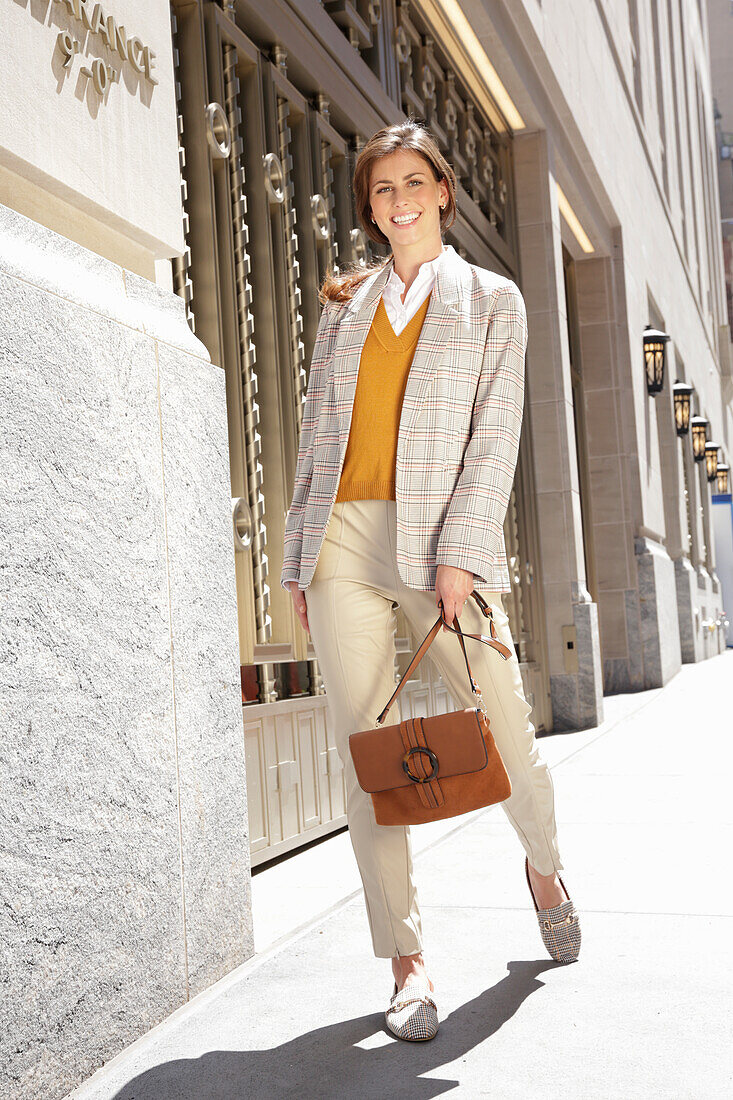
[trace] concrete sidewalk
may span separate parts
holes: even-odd
[[[558,965],[545,953],[524,876],[523,851],[499,806],[482,812],[415,856],[429,971],[436,987],[441,1027],[431,1042],[408,1044],[390,1036],[383,1015],[392,986],[389,961],[373,958],[361,893],[260,954],[183,1007],[71,1093],[75,1100],[229,1100],[237,1098],[429,1098],[449,1093],[502,1100],[714,1100],[733,1095],[733,1057],[731,1049],[733,904],[730,880],[733,814],[729,780],[733,758],[733,650],[697,665],[686,665],[663,689],[606,699],[606,722],[596,730],[542,737],[539,748],[553,768],[564,879],[580,911],[583,941],[579,962]],[[298,897],[284,896],[281,905],[298,907]]]

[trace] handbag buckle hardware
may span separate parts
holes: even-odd
[[[424,783],[430,781],[437,775],[438,769],[438,758],[432,750],[424,746],[413,746],[403,755],[402,765],[403,769],[409,778],[415,782]],[[415,775],[409,770],[409,759],[411,754],[417,752],[427,753],[433,769],[430,775],[423,777]]]
[[[480,709],[487,720],[489,716],[487,708],[481,692],[480,690],[475,689],[472,693],[477,700]]]

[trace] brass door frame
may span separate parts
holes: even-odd
[[[179,68],[190,260],[196,333],[225,372],[233,496],[249,520],[250,550],[235,554],[241,662],[259,666],[260,703],[277,699],[274,677],[278,662],[309,661],[311,690],[321,691],[313,647],[295,619],[288,593],[279,588],[277,558],[265,550],[281,543],[296,459],[308,358],[320,312],[315,291],[328,265],[353,259],[354,210],[348,184],[362,133],[380,125],[376,79],[362,66],[363,87],[354,75],[349,85],[324,54],[322,82],[341,99],[331,101],[321,92],[307,97],[288,76],[304,87],[311,79],[317,42],[306,23],[298,34],[290,9],[274,0],[270,31],[289,46],[296,42],[303,51],[290,54],[280,44],[263,52],[264,26],[258,4],[237,3],[237,20],[250,20],[251,38],[218,5],[201,0],[174,0],[177,45],[186,60]],[[472,198],[459,183],[457,222],[445,235],[462,256],[516,279],[512,143],[504,131],[491,137],[491,171],[484,180],[460,154],[454,162],[460,178],[475,190]],[[505,597],[521,661],[545,667],[543,607],[536,597],[539,561],[534,517],[530,433],[525,429],[504,533],[516,585]],[[417,9],[386,6],[401,45],[389,63],[374,34],[371,47],[392,92],[399,88],[403,106],[424,107],[427,121],[442,134],[440,111],[462,103],[454,82],[429,86],[424,73],[440,71],[439,43],[427,43],[425,15]],[[213,157],[204,119],[207,105],[219,103],[228,121],[233,151],[227,159]],[[290,201],[273,205],[264,182],[262,157],[273,152],[282,161]],[[343,35],[322,10],[307,13],[326,46]],[[354,139],[342,137],[329,116],[329,101],[335,117],[353,119]],[[330,231],[319,241],[310,203],[319,195],[318,214]],[[271,626],[289,620],[290,640],[273,641]],[[465,119],[465,140],[482,135],[470,110]],[[490,180],[507,179],[500,204]],[[484,210],[476,203],[484,195]]]

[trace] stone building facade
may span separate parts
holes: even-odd
[[[692,413],[706,417],[722,461],[731,455],[731,353],[717,197],[717,159],[705,6],[691,0],[654,4],[593,0],[418,0],[239,0],[107,1],[60,0],[39,10],[0,0],[10,28],[0,44],[11,109],[0,123],[0,276],[4,289],[2,423],[8,455],[2,527],[7,589],[1,692],[7,715],[5,822],[16,854],[6,858],[5,939],[15,1002],[4,1028],[4,1057],[19,1096],[59,1096],[149,1027],[253,954],[249,869],[345,824],[343,784],[316,656],[278,580],[310,351],[318,321],[317,285],[330,267],[376,256],[355,220],[349,180],[358,151],[377,127],[411,115],[427,121],[459,177],[459,218],[445,237],[465,258],[516,279],[526,299],[529,326],[525,419],[516,478],[504,528],[513,585],[505,600],[538,733],[574,731],[603,720],[603,694],[660,687],[686,662],[710,658],[726,645],[712,534],[710,481],[675,424],[673,383],[692,385]],[[450,709],[454,704],[426,659],[403,693],[402,714]],[[667,333],[665,383],[649,393],[642,342],[647,325]],[[398,616],[399,676],[417,642]],[[40,1004],[45,1026],[28,1028]]]
[[[720,227],[723,251],[729,330],[733,340],[733,67],[730,62],[733,55],[733,8],[724,0],[707,0],[708,35],[710,50],[711,80],[717,147]],[[726,477],[719,479],[718,492],[713,495],[713,516],[712,521],[716,558],[716,569],[720,581],[727,622],[727,646],[733,648],[733,617],[730,612],[733,605],[733,482],[729,469]],[[733,377],[723,378],[722,390],[724,403],[733,403]]]

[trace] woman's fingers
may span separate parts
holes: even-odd
[[[305,631],[310,633],[308,621],[307,610],[307,606],[304,597],[302,601],[302,606],[299,612],[301,622]]]
[[[310,633],[308,621],[306,600],[304,594],[298,589],[299,595],[296,602],[296,607],[302,626],[306,632]]]
[[[306,632],[310,634],[307,612],[307,605],[304,593],[298,586],[297,581],[288,584],[293,600],[294,606],[300,622]]]
[[[446,597],[442,600],[443,608],[443,614],[447,623],[455,628],[455,616],[462,614],[466,599],[461,600],[455,597]],[[441,629],[445,633],[450,633],[448,627],[444,624]]]

